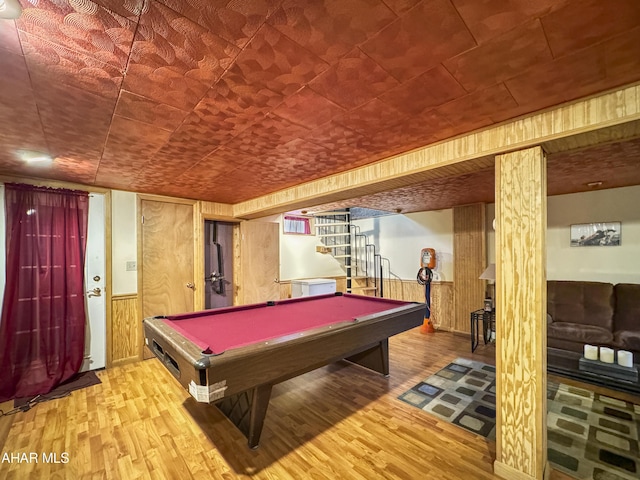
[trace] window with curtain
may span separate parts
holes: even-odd
[[[0,402],[15,398],[24,398],[47,393],[57,385],[69,379],[81,368],[84,352],[86,315],[84,292],[84,272],[88,214],[88,192],[13,184],[5,184],[6,238],[6,280],[0,327]]]
[[[302,217],[285,215],[284,218],[284,223],[283,232],[286,234],[302,234],[311,235],[311,228],[310,219],[306,217]]]

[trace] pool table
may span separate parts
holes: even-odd
[[[197,401],[214,404],[245,434],[252,449],[258,445],[273,385],[343,358],[383,374],[389,375],[388,344],[389,337],[422,324],[424,317],[424,304],[357,295],[337,293],[225,308],[176,315],[144,318],[145,342],[162,363]]]

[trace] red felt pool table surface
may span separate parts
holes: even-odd
[[[293,335],[298,335],[307,330],[353,321],[359,318],[411,304],[407,302],[380,298],[347,294],[340,295],[328,294],[273,302],[269,307],[266,303],[217,309],[166,317],[165,322],[204,351],[208,348],[216,355],[231,349]]]

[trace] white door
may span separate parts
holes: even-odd
[[[106,321],[105,280],[106,266],[105,257],[105,213],[104,208],[105,200],[103,194],[91,193],[89,197],[89,211],[86,254],[85,277],[87,316],[85,347],[85,357],[80,371],[100,369],[106,367]]]
[[[86,330],[85,353],[85,358],[81,367],[81,371],[93,370],[106,367],[106,307],[104,294],[105,257],[105,226],[104,195],[92,193],[89,199],[89,212],[85,275],[85,285],[87,290],[100,289],[100,296],[86,293],[87,314],[88,318]],[[2,304],[5,284],[5,240],[4,185],[0,183],[0,238],[0,312]]]

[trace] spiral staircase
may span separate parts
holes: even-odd
[[[331,254],[341,265],[345,272],[346,278],[346,292],[365,295],[384,297],[384,277],[396,276],[391,272],[389,259],[381,256],[378,247],[370,240],[369,236],[361,232],[360,227],[352,223],[350,209],[341,209],[341,210],[321,212],[314,215],[316,233],[323,245],[320,249],[324,253]]]

